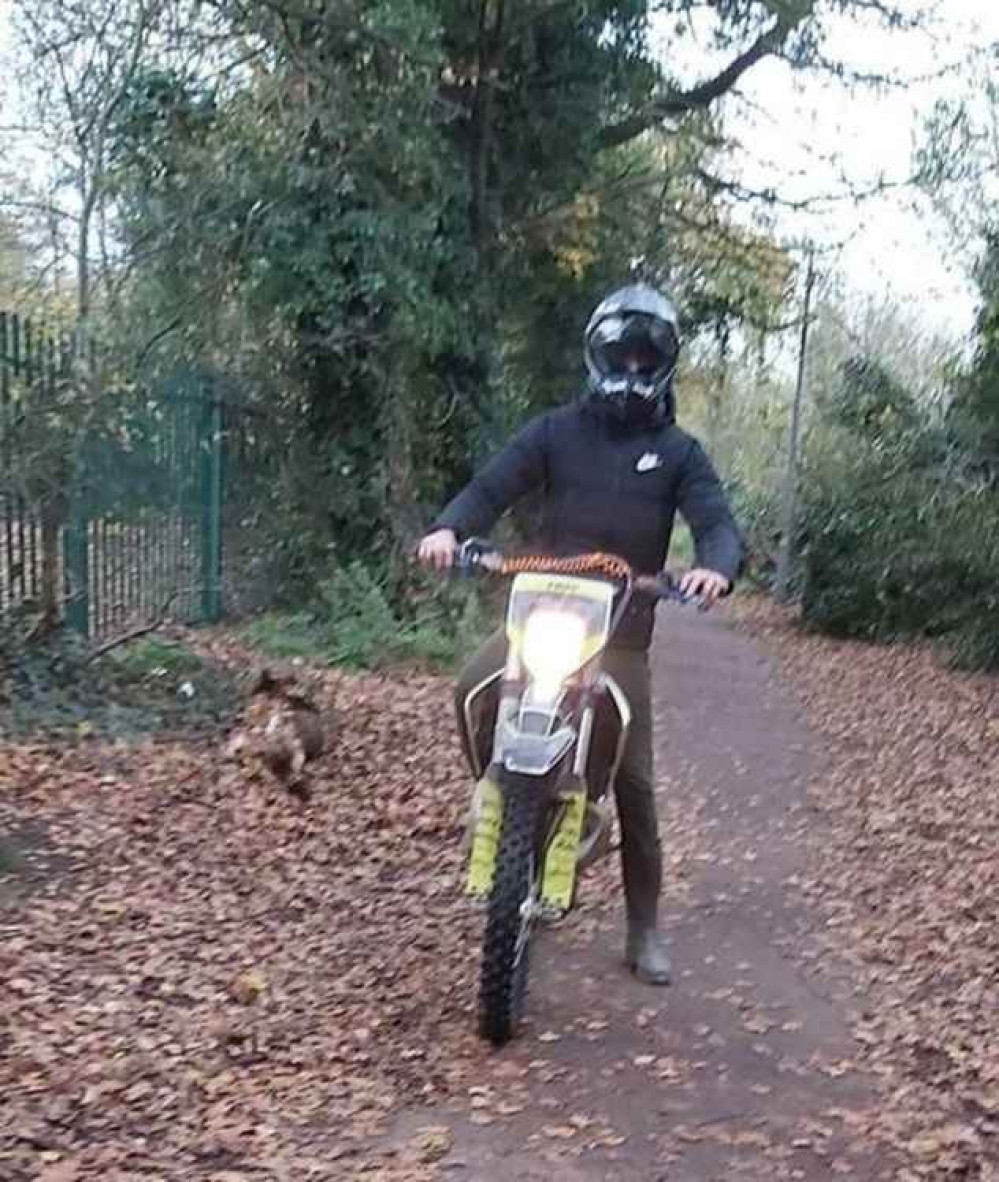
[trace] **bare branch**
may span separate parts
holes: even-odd
[[[39,213],[62,220],[80,221],[79,215],[73,212],[45,202],[16,200],[0,197],[0,208],[7,209],[19,209],[32,212]]]
[[[160,629],[164,625],[170,608],[180,592],[175,588],[168,596],[152,621],[134,628],[95,647],[88,655],[85,663],[89,664],[117,648]]]
[[[793,16],[781,16],[747,49],[731,61],[727,67],[714,76],[685,91],[677,90],[669,92],[654,100],[647,108],[603,129],[598,140],[603,148],[616,147],[628,142],[654,127],[670,116],[680,116],[707,109],[718,99],[731,90],[745,73],[762,59],[779,53],[791,31],[804,19],[803,15]]]
[[[894,191],[918,187],[919,177],[915,175],[894,180],[882,179],[860,189],[847,189],[843,192],[815,193],[802,198],[794,199],[780,196],[775,188],[756,189],[741,182],[721,177],[701,167],[695,170],[695,175],[704,185],[708,192],[715,195],[724,193],[738,200],[759,202],[798,212],[815,210],[820,207],[846,202],[859,202]]]
[[[141,371],[149,356],[161,341],[182,327],[184,322],[182,314],[176,315],[149,338],[145,343],[139,353],[135,366],[137,372]],[[202,294],[199,290],[197,294],[199,299]]]

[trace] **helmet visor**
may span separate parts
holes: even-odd
[[[591,332],[590,341],[591,356],[599,372],[609,377],[637,375],[649,377],[672,370],[678,355],[678,343],[672,328],[655,317],[638,314],[625,316],[610,316],[599,322]]]

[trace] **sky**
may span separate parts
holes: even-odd
[[[932,79],[945,64],[960,62],[972,48],[999,42],[999,4],[992,0],[896,0],[906,12],[930,17],[926,31],[886,31],[875,22],[840,16],[828,20],[826,54],[862,72],[888,73],[904,85],[884,91],[865,86],[851,88],[826,76],[794,70],[782,62],[764,59],[744,75],[737,96],[722,107],[726,130],[746,148],[730,161],[732,174],[756,189],[772,185],[791,201],[818,194],[870,189],[880,180],[901,181],[911,176],[913,151],[926,116],[936,99],[954,94],[961,84],[955,73]],[[977,303],[967,267],[974,250],[959,253],[940,218],[909,188],[856,203],[850,199],[828,205],[820,215],[777,211],[777,231],[796,239],[810,238],[827,251],[819,265],[839,268],[858,299],[889,294],[903,304],[917,307],[929,328],[962,337],[972,328]],[[675,40],[670,40],[672,60],[686,83],[709,74],[728,57],[711,49],[711,18],[705,14],[693,24],[694,35],[678,59]]]

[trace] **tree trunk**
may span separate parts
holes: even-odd
[[[386,459],[387,471],[386,508],[391,534],[393,566],[405,564],[407,554],[417,540],[423,524],[420,520],[417,482],[412,441],[412,415],[417,412],[410,404],[408,393],[412,385],[405,377],[394,383],[390,374],[381,400],[385,411],[385,437],[389,442]]]
[[[723,462],[723,442],[727,435],[725,428],[725,415],[728,396],[728,379],[730,344],[730,328],[727,320],[721,318],[715,325],[715,335],[717,346],[717,373],[710,387],[708,413],[709,411],[708,436],[712,452],[718,462]]]
[[[790,598],[792,566],[797,509],[797,477],[800,428],[807,367],[808,338],[812,296],[815,280],[815,265],[814,250],[809,247],[796,383],[781,500],[781,536],[776,575],[776,594],[779,601],[785,602]]]
[[[496,84],[502,52],[506,0],[480,0],[478,31],[477,72],[475,95],[472,110],[472,130],[469,166],[471,199],[470,214],[472,234],[481,265],[484,261],[491,243],[493,229],[491,209],[490,168]]]

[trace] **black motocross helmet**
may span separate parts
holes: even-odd
[[[639,424],[672,417],[672,381],[677,365],[680,347],[679,317],[676,307],[666,296],[647,284],[641,283],[622,287],[605,298],[593,312],[585,331],[585,360],[588,372],[591,398],[602,405],[620,422]]]

